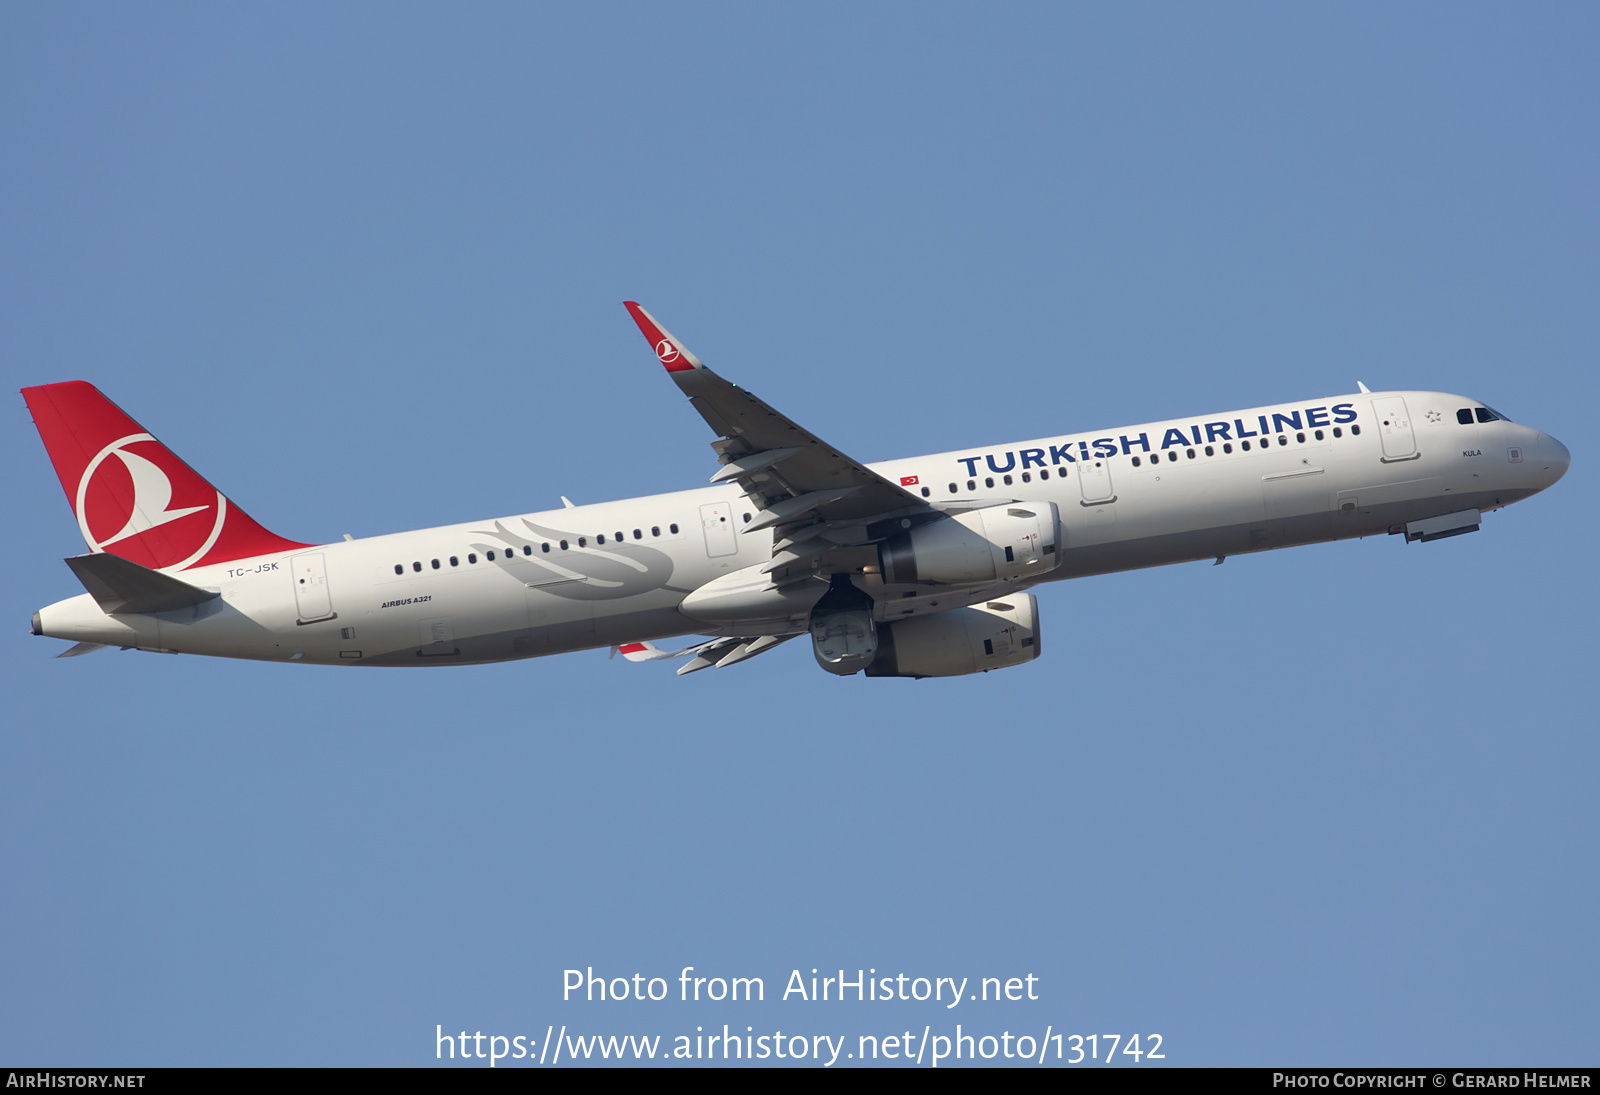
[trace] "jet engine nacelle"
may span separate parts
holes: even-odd
[[[1032,594],[1017,594],[976,606],[879,625],[877,653],[865,670],[866,676],[913,677],[957,676],[1022,664],[1038,657],[1040,651],[1037,600]]]
[[[889,539],[879,547],[883,578],[889,584],[928,582],[959,584],[1032,577],[1053,570],[1059,564],[1060,523],[1055,503],[1021,502],[988,507],[941,518]]]

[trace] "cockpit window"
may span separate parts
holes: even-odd
[[[1478,409],[1478,419],[1480,422],[1497,419],[1510,422],[1513,421],[1502,413],[1487,407],[1482,407]],[[1490,420],[1483,417],[1485,410],[1491,416]]]
[[[1472,424],[1474,420],[1473,409],[1469,407],[1457,409],[1456,417],[1459,424],[1468,425]]]

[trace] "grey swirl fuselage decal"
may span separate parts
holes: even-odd
[[[479,551],[510,549],[506,571],[528,583],[552,583],[541,588],[550,595],[573,600],[616,600],[664,588],[675,570],[673,560],[666,552],[640,544],[620,542],[578,547],[579,533],[540,526],[524,518],[520,522],[539,539],[523,537],[497,520],[494,530],[476,530],[479,535],[495,537],[500,543],[474,543],[470,546]],[[562,540],[570,544],[566,551],[556,547]],[[544,542],[552,545],[549,554],[541,550]],[[531,549],[532,555],[523,554],[523,547]]]

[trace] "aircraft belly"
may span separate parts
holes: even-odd
[[[592,646],[595,632],[595,601],[561,596],[561,588],[532,587],[525,591],[525,615],[528,632],[517,644],[517,652],[523,656],[536,656]]]

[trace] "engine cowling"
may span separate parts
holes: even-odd
[[[1037,600],[1032,594],[1018,594],[981,605],[878,625],[878,652],[865,670],[867,676],[920,678],[964,675],[1017,665],[1037,659],[1040,649]]]
[[[1048,572],[1059,564],[1060,524],[1055,504],[1029,502],[1004,504],[946,516],[889,539],[880,546],[880,561],[885,582],[891,584],[930,582],[956,584],[1025,578]]]

